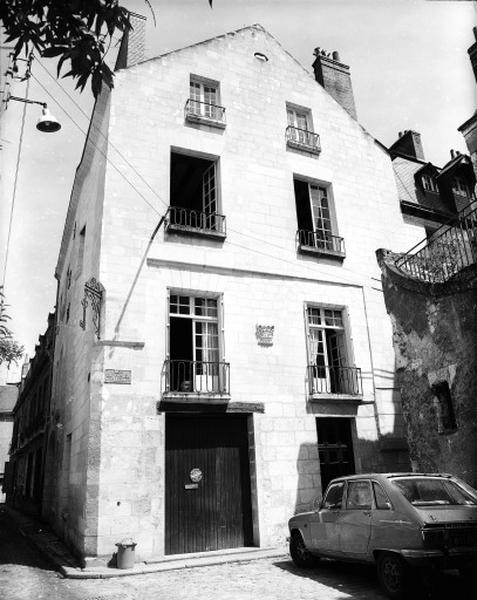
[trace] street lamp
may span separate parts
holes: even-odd
[[[37,104],[42,106],[42,114],[37,123],[36,127],[39,131],[49,133],[57,132],[61,129],[61,125],[57,119],[51,114],[47,106],[47,103],[33,100],[26,98],[17,97],[17,96],[8,95],[5,102],[6,106],[8,106],[8,102],[11,100],[17,101],[29,104]]]

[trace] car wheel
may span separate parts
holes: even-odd
[[[308,568],[313,566],[318,562],[318,558],[312,555],[306,547],[302,537],[300,533],[294,532],[291,537],[289,546],[290,552],[291,557],[294,563],[299,567],[303,567]]]
[[[377,565],[378,578],[384,590],[389,597],[393,599],[404,599],[407,588],[408,578],[408,568],[403,559],[398,555],[390,553],[383,553],[378,556]]]

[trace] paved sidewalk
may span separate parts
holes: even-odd
[[[21,533],[33,543],[42,554],[64,577],[72,579],[105,579],[135,575],[141,575],[187,568],[210,566],[230,563],[247,562],[253,560],[269,558],[288,558],[286,545],[280,548],[249,548],[222,550],[215,552],[208,552],[159,558],[137,563],[131,569],[119,569],[114,567],[86,565],[82,566],[65,545],[46,525],[39,523],[36,519],[5,506],[6,511]]]

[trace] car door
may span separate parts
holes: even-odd
[[[373,503],[371,484],[370,480],[366,479],[348,480],[348,483],[345,504],[341,510],[339,530],[340,541],[339,539],[340,550],[343,556],[355,559],[365,559],[366,557],[371,533],[371,519]]]
[[[339,556],[340,552],[339,535],[339,527],[341,511],[345,485],[345,481],[338,481],[330,484],[326,492],[320,508],[313,516],[310,524],[311,534],[311,545],[313,550],[318,553],[331,556]]]

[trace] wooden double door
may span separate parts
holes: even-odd
[[[184,415],[168,414],[166,418],[166,516],[165,529],[166,539],[165,548],[166,554],[177,554],[246,546],[252,544],[252,529],[247,421],[247,415]]]

